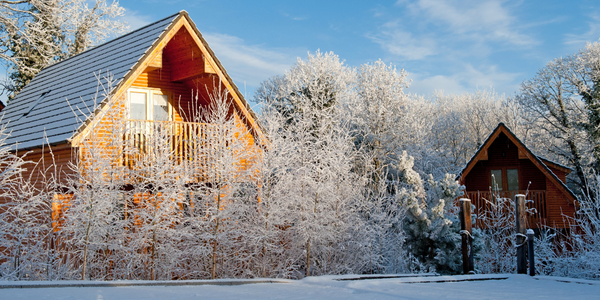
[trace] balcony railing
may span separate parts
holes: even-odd
[[[499,191],[495,192],[485,191],[466,191],[467,196],[475,207],[475,213],[477,214],[476,227],[483,228],[490,226],[493,222],[489,222],[493,218],[498,219],[498,213],[506,217],[514,210],[514,203],[515,195],[520,194],[526,195],[526,201],[528,224],[529,228],[539,228],[546,224],[547,213],[546,194],[546,190],[521,190],[519,191]],[[510,199],[504,202],[499,201],[499,198]],[[514,220],[509,220],[509,222],[514,222]],[[504,203],[504,206],[499,204]]]
[[[142,160],[147,160],[149,156],[168,155],[170,160],[201,176],[213,164],[216,153],[224,147],[229,147],[232,137],[225,127],[212,124],[188,122],[136,120],[127,120],[124,136],[124,150],[122,159],[123,165],[135,170],[137,164]]]

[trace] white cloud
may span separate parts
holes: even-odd
[[[408,60],[420,60],[437,53],[437,46],[435,40],[427,37],[416,38],[412,33],[402,30],[399,26],[398,22],[391,22],[384,25],[382,31],[376,34],[369,34],[366,36],[391,54],[396,55]]]
[[[145,15],[141,15],[138,11],[135,11],[130,9],[126,9],[124,16],[119,17],[119,20],[126,22],[129,26],[129,29],[132,31],[142,27],[156,21],[152,16]]]
[[[308,19],[308,17],[306,16],[293,16],[287,13],[283,13],[283,17],[284,15],[285,17],[295,21],[302,21]]]
[[[467,92],[471,92],[478,89],[494,88],[495,91],[501,94],[503,93],[511,97],[519,88],[519,84],[515,82],[522,75],[518,73],[511,73],[500,71],[497,66],[484,66],[476,68],[470,64],[465,64],[460,71],[449,75],[410,74],[408,77],[412,79],[412,83],[407,92],[428,95],[437,90],[457,94]]]
[[[579,48],[585,46],[586,43],[591,42],[596,42],[600,37],[600,16],[596,13],[590,14],[591,19],[588,23],[588,29],[585,33],[579,34],[567,34],[565,37],[565,45],[574,46]]]
[[[214,33],[204,33],[203,35],[227,71],[238,84],[246,82],[252,91],[264,80],[275,75],[282,75],[296,60],[298,56],[306,53],[305,49],[269,49],[263,46],[257,45],[247,45],[243,39],[231,35]],[[244,86],[239,86],[242,90]]]
[[[396,4],[406,6],[413,15],[429,23],[434,23],[439,25],[443,29],[447,29],[454,34],[467,38],[476,40],[499,41],[506,42],[515,45],[526,46],[538,43],[533,38],[525,34],[520,33],[516,24],[518,19],[511,15],[511,11],[504,5],[505,1],[495,0],[484,1],[472,0],[453,1],[447,0],[419,0],[414,3],[408,3],[405,1],[398,1]]]

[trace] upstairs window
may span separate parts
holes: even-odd
[[[492,190],[495,191],[502,191],[503,189],[503,181],[502,170],[500,169],[496,170],[491,170],[491,174]]]
[[[130,89],[128,94],[130,119],[137,120],[169,121],[171,113],[170,99],[169,94],[158,90],[136,89]]]
[[[510,191],[518,191],[519,189],[518,170],[519,169],[507,169],[507,190]]]
[[[491,187],[493,191],[519,191],[519,178],[518,169],[502,169],[492,169],[490,173],[491,177]]]

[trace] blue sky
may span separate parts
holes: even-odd
[[[222,0],[188,1],[137,1],[121,0],[120,3],[126,10],[123,20],[129,22],[131,31],[181,10],[188,12],[240,89],[251,99],[260,82],[272,76],[282,74],[300,57],[304,59],[309,51],[333,51],[351,67],[380,59],[407,71],[412,82],[407,92],[430,96],[436,89],[451,93],[473,92],[478,89],[493,88],[499,93],[514,96],[523,80],[533,77],[538,69],[554,58],[574,53],[588,42],[596,42],[600,37],[600,2],[596,0],[568,1],[431,0],[367,1],[282,1],[230,1]]]

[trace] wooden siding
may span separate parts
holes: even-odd
[[[502,133],[498,137],[491,145],[488,149],[488,160],[481,160],[476,163],[467,176],[464,181],[468,191],[488,191],[491,186],[490,180],[491,174],[491,170],[498,169],[518,169],[519,177],[519,190],[546,190],[546,179],[544,174],[528,159],[519,159],[519,151],[517,146]]]
[[[548,166],[551,171],[563,182],[566,182],[566,177],[567,173],[559,169],[552,166]]]
[[[495,166],[500,166],[507,167],[518,166],[518,149],[516,145],[511,141],[510,141],[506,135],[502,133],[498,137],[491,145],[488,149],[488,162],[492,163],[494,167]]]
[[[465,180],[465,184],[468,190],[473,191],[488,191],[491,186],[489,180],[487,161],[480,161],[476,163],[476,164],[468,175]]]
[[[528,159],[523,159],[525,160],[520,160],[519,169],[520,182],[519,183],[520,189],[527,190],[525,189],[534,190],[546,190],[546,178],[544,174]]]
[[[547,204],[548,212],[547,225],[556,228],[569,228],[568,219],[574,217],[575,211],[575,207],[573,203],[569,201],[553,183],[551,183],[549,179],[546,179],[547,193]]]
[[[171,95],[169,100],[173,111],[172,116],[172,120],[177,122],[188,121],[192,113],[191,107],[193,107],[191,94],[192,90],[188,88],[182,82],[174,82],[170,80],[171,66],[168,62],[163,62],[163,68],[152,71],[147,73],[143,73],[133,82],[132,87],[141,88],[148,88],[157,89],[166,94]]]
[[[470,199],[475,208],[474,214],[476,215],[476,220],[475,227],[480,228],[486,228],[487,225],[484,219],[487,217],[492,217],[490,213],[498,203],[498,198],[508,199],[507,206],[501,208],[502,212],[500,213],[509,214],[508,209],[514,208],[514,199],[517,194],[521,194],[526,195],[527,200],[526,205],[530,212],[527,216],[528,228],[543,228],[547,223],[548,218],[547,201],[546,197],[547,193],[543,190],[521,190],[517,191],[492,192],[478,191],[466,192],[467,198]]]
[[[532,159],[528,157],[526,148],[521,145],[522,149],[510,138],[503,132],[499,132],[488,145],[484,145],[485,151],[481,151],[479,159],[471,167],[469,171],[462,180],[466,187],[465,195],[472,200],[481,215],[487,208],[485,199],[493,198],[491,191],[491,170],[502,169],[505,178],[507,169],[518,169],[519,177],[519,189],[522,194],[533,193],[535,199],[532,208],[536,208],[538,214],[534,217],[530,217],[530,222],[537,228],[542,225],[558,228],[564,228],[569,225],[564,222],[564,215],[573,217],[575,210],[574,204],[553,181],[552,174],[545,174],[546,171],[541,169]],[[550,165],[549,170],[564,183],[566,175],[565,169]],[[502,195],[502,197],[513,197],[516,192],[504,191],[493,191]],[[503,182],[507,181],[503,177]]]
[[[40,189],[44,188],[43,182],[44,178],[49,178],[54,175],[59,183],[66,183],[69,175],[73,173],[68,164],[76,162],[76,151],[67,143],[49,147],[39,148],[34,150],[17,152],[16,154],[28,162],[24,165],[25,171],[23,175],[26,178],[31,178],[31,180],[34,184],[35,188]]]

